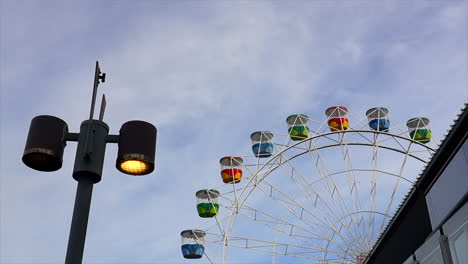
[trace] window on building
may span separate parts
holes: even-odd
[[[449,237],[449,241],[450,249],[452,257],[454,264],[464,264],[468,263],[468,220],[467,222],[451,235]]]
[[[432,227],[434,228],[440,224],[450,212],[453,208],[468,192],[468,141],[465,141],[462,147],[458,151],[429,191],[426,196]]]
[[[443,260],[442,254],[439,246],[434,251],[430,253],[430,255],[423,259],[420,263],[423,264],[440,264],[444,263]]]

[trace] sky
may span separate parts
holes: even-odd
[[[362,0],[324,1],[179,1],[121,0],[91,1],[44,1],[2,0],[0,7],[0,127],[0,263],[62,263],[65,255],[76,187],[76,182],[71,176],[77,143],[67,143],[62,169],[51,173],[33,171],[21,162],[30,120],[37,115],[54,115],[66,121],[71,132],[78,132],[80,123],[88,118],[95,62],[99,61],[102,71],[107,73],[106,82],[99,87],[98,99],[104,92],[108,102],[104,120],[110,127],[110,133],[117,134],[121,125],[129,120],[144,120],[157,126],[156,169],[152,174],[142,177],[127,176],[115,169],[117,146],[108,143],[102,180],[94,188],[83,263],[187,263],[180,254],[180,231],[191,228],[200,222],[195,209],[194,191],[220,185],[219,157],[250,152],[250,133],[263,129],[285,134],[287,115],[305,112],[312,119],[323,120],[325,108],[335,105],[345,105],[354,116],[365,117],[365,110],[377,106],[388,107],[393,119],[403,124],[411,117],[424,116],[430,118],[434,139],[431,146],[436,147],[468,98],[468,1],[366,1]]]

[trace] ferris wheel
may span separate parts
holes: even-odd
[[[220,159],[220,184],[195,191],[196,211],[203,221],[196,226],[181,232],[183,257],[198,260],[204,263],[303,263],[363,263],[368,254],[404,198],[415,182],[419,173],[435,150],[429,145],[432,137],[428,118],[422,117],[411,118],[402,126],[390,118],[388,108],[378,107],[369,109],[363,118],[353,117],[345,106],[334,106],[326,109],[323,121],[315,121],[303,114],[290,115],[286,120],[285,133],[276,133],[268,131],[258,131],[251,134],[251,150],[248,154],[227,156]]]

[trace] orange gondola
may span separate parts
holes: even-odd
[[[239,183],[242,178],[242,169],[243,159],[240,157],[227,156],[220,159],[221,171],[221,176],[224,183]]]
[[[328,118],[328,125],[331,131],[333,132],[338,131],[347,130],[349,125],[348,113],[348,109],[346,107],[342,106],[333,106],[326,109],[325,113]]]

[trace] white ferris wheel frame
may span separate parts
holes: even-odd
[[[390,212],[400,180],[407,181],[411,184],[415,183],[402,176],[406,162],[410,158],[427,164],[427,160],[416,154],[420,152],[425,152],[431,155],[436,151],[427,145],[402,135],[408,133],[407,129],[400,134],[366,129],[350,129],[344,130],[322,133],[310,131],[316,134],[289,145],[290,139],[284,144],[274,144],[275,148],[283,146],[262,164],[257,157],[257,164],[242,165],[250,174],[248,178],[243,179],[248,181],[239,188],[233,183],[231,192],[220,194],[220,197],[230,202],[228,206],[219,204],[226,208],[230,208],[230,215],[220,220],[218,215],[214,216],[215,222],[205,231],[207,235],[219,238],[212,240],[205,239],[207,243],[222,245],[222,263],[226,263],[227,251],[228,247],[236,247],[271,253],[275,262],[275,255],[286,255],[311,260],[306,263],[352,263],[363,252],[355,248],[369,251],[374,244],[363,244],[362,237],[354,237],[355,241],[340,234],[342,230],[347,225],[344,218],[349,217],[353,225],[357,226],[356,230],[361,231],[354,214],[367,214],[374,219],[370,223],[375,224],[375,215],[378,214],[384,217],[379,230],[382,231],[387,219],[391,217]],[[339,190],[333,180],[333,175],[343,173],[350,174],[354,184],[350,184],[350,192],[355,194],[353,203],[359,210],[355,211],[343,208],[348,213],[339,217],[335,215],[339,222],[331,223],[326,215],[316,219],[332,232],[331,237],[309,223],[305,223],[312,229],[307,230],[285,220],[245,205],[246,201],[255,190],[270,194],[271,198],[283,203],[282,206],[295,217],[302,219],[302,213],[314,215],[300,204],[276,187],[268,182],[267,177],[274,171],[280,168],[284,169],[286,163],[291,172],[287,171],[291,179],[303,177],[291,162],[298,157],[313,152],[318,155],[314,159],[315,167],[324,162],[320,154],[321,149],[340,147],[342,152],[345,163],[350,162],[350,155],[349,146],[361,146],[372,147],[373,151],[372,169],[354,169],[351,164],[346,164],[350,169],[333,173],[327,173],[325,164],[324,173],[319,172],[320,177],[311,184],[330,178],[334,186],[328,192],[341,197]],[[325,248],[310,241],[311,237],[304,238],[294,237],[299,241],[306,244],[313,244],[318,250],[310,251],[311,248],[300,244],[283,243],[252,238],[231,235],[238,214],[255,221],[263,221],[264,225],[280,233],[292,235],[294,229],[300,229],[328,242]],[[387,174],[397,178],[397,182],[392,191],[391,200],[388,204],[385,212],[379,212],[375,210],[376,188],[371,189],[372,208],[365,210],[359,207],[358,187],[354,173],[363,171],[372,172],[372,187],[376,186],[376,173]],[[401,165],[399,174],[391,173],[377,169],[378,149],[385,149],[404,155],[404,160]],[[327,203],[317,193],[314,200],[301,188],[303,193],[311,203],[319,201]],[[368,142],[348,142],[347,138],[356,135],[364,138]],[[333,142],[318,146],[314,142],[320,138],[324,138]],[[303,151],[287,158],[283,155],[293,149]],[[381,144],[388,140],[392,140],[398,144],[399,148]],[[315,253],[321,253],[322,257],[318,258],[307,257],[300,254]],[[327,250],[331,242],[343,251]],[[302,210],[300,215],[287,205],[292,206],[299,206]],[[358,235],[361,236],[370,236],[373,242],[376,238],[374,232]],[[215,263],[214,258],[206,252],[204,254],[210,263]],[[342,258],[339,259],[327,259],[328,252]],[[335,240],[334,236],[338,236],[343,240],[350,243],[346,245]],[[285,230],[277,226],[281,224],[291,226],[291,230]],[[261,216],[268,217],[278,222],[257,219]],[[423,150],[411,151],[412,146],[417,146]],[[399,140],[407,141],[408,147],[404,147]],[[280,194],[283,198],[273,197],[273,192]],[[299,254],[287,251],[289,249],[299,250]],[[338,204],[333,205],[338,208],[344,207],[338,200]],[[379,136],[386,136],[386,140],[378,141]],[[284,247],[284,251],[276,251],[276,247]],[[367,134],[372,134],[373,141],[368,139]],[[210,232],[217,227],[220,233]],[[333,139],[333,135],[339,135],[339,140]],[[261,184],[269,186],[270,190],[266,190]],[[208,218],[202,225],[214,220]],[[234,195],[234,199],[230,199],[229,195]],[[212,188],[213,189],[219,188],[227,184]],[[224,229],[221,223],[225,221]],[[322,122],[315,122],[320,124],[324,126]],[[290,135],[273,134],[283,136]],[[256,167],[252,171],[250,167]],[[285,202],[284,198],[290,200]]]

